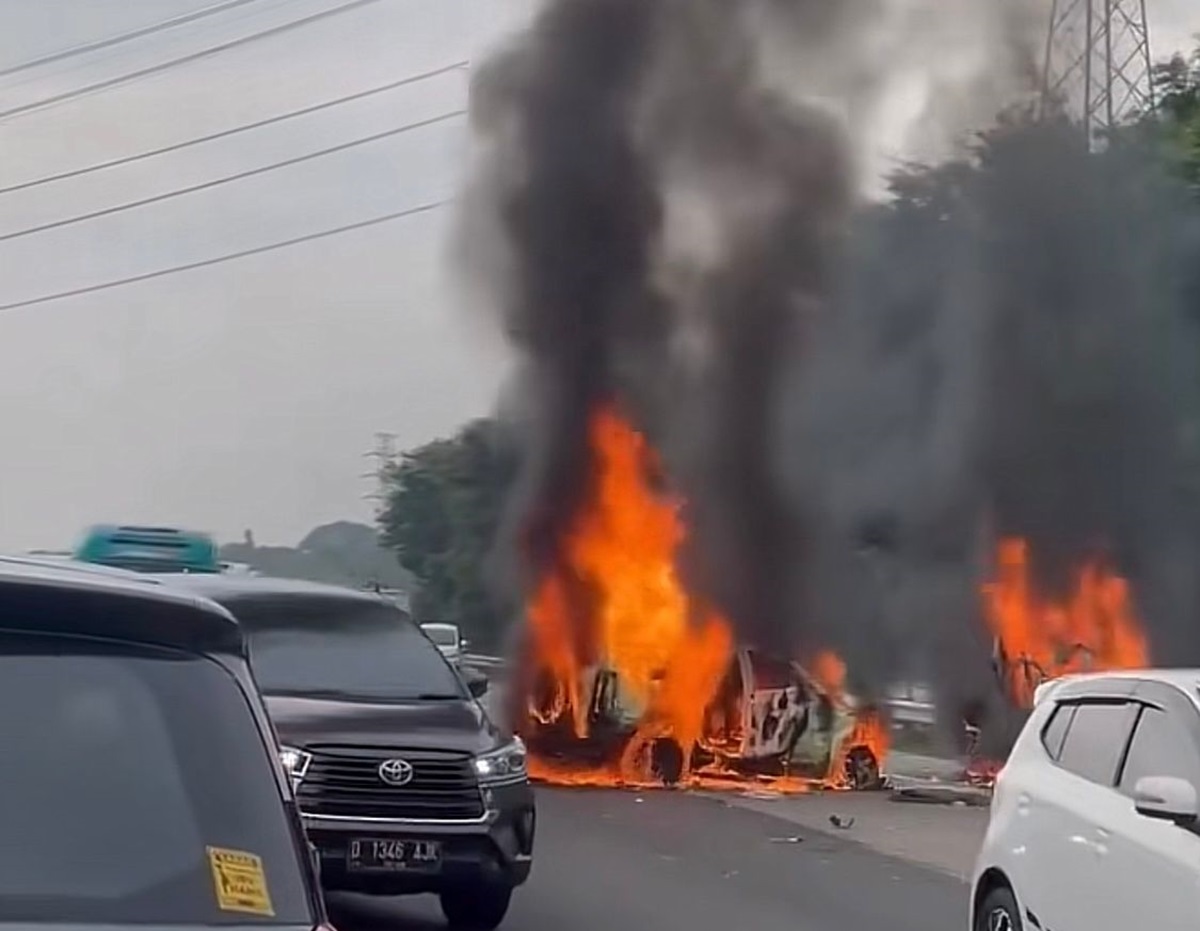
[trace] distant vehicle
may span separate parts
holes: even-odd
[[[163,584],[75,565],[6,560],[0,563],[0,731],[5,737],[4,786],[21,803],[4,806],[5,844],[0,845],[0,925],[33,929],[79,927],[208,929],[219,926],[311,930],[326,922],[314,867],[265,709],[250,674],[242,635],[232,617],[214,604],[172,592]]]
[[[258,575],[258,571],[250,565],[245,563],[227,562],[221,562],[219,565],[219,571],[226,574],[236,575],[251,576]]]
[[[900,730],[930,728],[936,723],[936,707],[934,703],[932,690],[928,686],[918,683],[897,683],[888,690],[886,699],[889,721],[894,729]]]
[[[1174,931],[1194,928],[1200,877],[1200,669],[1075,674],[1045,682],[1035,692],[1034,707],[1005,765],[996,777],[987,833],[973,873],[971,931],[1142,927]]]
[[[92,527],[74,553],[74,558],[80,561],[146,573],[220,573],[222,567],[216,543],[209,535],[193,531],[161,527],[100,525]]]
[[[437,893],[451,929],[491,931],[505,918],[513,891],[528,879],[533,860],[535,809],[523,742],[492,722],[478,700],[488,681],[477,677],[467,684],[405,612],[378,594],[292,580],[214,575],[180,575],[169,583],[216,601],[233,613],[248,636],[252,666],[283,747],[282,759],[292,775],[304,825],[322,860],[321,883],[327,889],[382,895]]]
[[[696,746],[690,749],[693,768],[713,763],[720,769],[752,773],[801,775],[824,778],[839,760],[844,770],[838,775],[853,789],[875,788],[881,784],[881,761],[872,747],[859,740],[859,710],[853,696],[833,696],[799,664],[744,646],[736,650],[718,693],[707,710],[705,732]],[[546,708],[559,705],[559,696],[543,694],[535,681],[532,714],[517,708],[515,720],[526,721],[523,735],[532,748],[551,757],[562,751],[573,757],[613,758],[633,735],[644,711],[623,686],[616,671],[601,664],[584,672],[582,690],[587,702],[588,737],[583,740],[574,736],[571,714],[550,715]],[[657,740],[651,749],[653,769],[665,784],[674,784],[682,775],[686,750],[668,738]],[[517,688],[512,695],[530,695],[530,690]]]
[[[456,664],[460,660],[467,644],[462,639],[458,626],[450,623],[438,622],[428,622],[420,625],[422,629],[447,659]]]

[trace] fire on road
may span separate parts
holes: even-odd
[[[659,458],[644,438],[611,406],[598,410],[591,421],[588,488],[568,529],[563,552],[537,583],[527,610],[529,634],[519,666],[514,717],[533,752],[531,771],[541,780],[558,784],[623,786],[676,785],[724,787],[751,780],[768,782],[777,790],[804,791],[814,786],[867,788],[877,784],[887,748],[886,731],[876,711],[858,705],[845,689],[846,667],[835,654],[822,649],[807,668],[736,643],[729,620],[687,587],[676,562],[687,532],[682,516],[683,502],[663,490]]]

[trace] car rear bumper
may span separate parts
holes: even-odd
[[[481,884],[515,887],[525,883],[532,869],[536,816],[532,787],[525,784],[490,790],[488,806],[482,819],[466,821],[399,820],[302,815],[306,834],[319,853],[321,886],[328,891],[347,891],[386,895],[432,892]],[[440,843],[441,857],[437,865],[392,872],[353,872],[348,864],[349,843],[355,839],[432,840]]]

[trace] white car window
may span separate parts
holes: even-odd
[[[1131,796],[1138,780],[1147,776],[1170,776],[1182,778],[1200,787],[1200,764],[1194,742],[1183,724],[1173,719],[1169,713],[1146,706],[1140,715],[1121,776],[1120,791]]]
[[[1055,708],[1049,721],[1042,732],[1042,742],[1050,757],[1057,760],[1062,749],[1064,739],[1077,706],[1073,705],[1060,705]]]
[[[1126,703],[1083,703],[1078,706],[1070,724],[1058,761],[1062,767],[1090,781],[1107,786],[1114,785],[1121,756],[1128,736],[1133,707]]]

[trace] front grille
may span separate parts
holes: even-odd
[[[351,817],[438,820],[463,820],[481,818],[484,812],[482,797],[469,756],[441,751],[354,747],[325,745],[305,748],[313,756],[306,773],[296,792],[301,811],[306,814]],[[413,766],[413,779],[399,788],[383,782],[378,773],[379,765],[388,759],[404,759]]]

